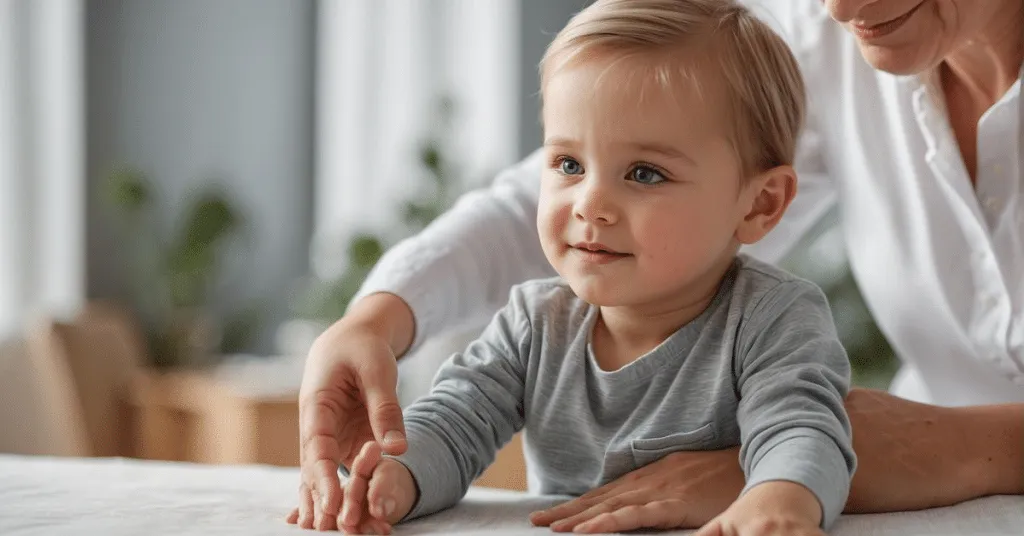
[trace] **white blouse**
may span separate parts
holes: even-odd
[[[1020,79],[981,119],[978,126],[978,168],[976,185],[972,185],[947,116],[942,93],[933,77],[900,77],[874,70],[862,59],[854,39],[828,17],[818,0],[772,1],[767,17],[789,41],[803,69],[810,100],[809,116],[798,156],[799,192],[781,224],[748,252],[771,262],[779,259],[838,202],[852,271],[874,318],[904,363],[891,389],[903,398],[946,405],[1024,402],[1024,209],[1021,192],[1024,149],[1024,116]],[[360,296],[384,290],[403,297],[412,308],[417,322],[416,345],[428,336],[480,315],[490,315],[505,303],[510,286],[527,279],[554,274],[540,250],[535,221],[542,158],[538,152],[499,175],[492,187],[467,194],[449,211],[423,232],[389,250],[360,290]]]

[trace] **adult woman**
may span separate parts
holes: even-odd
[[[846,511],[882,511],[937,506],[994,493],[1024,493],[1024,207],[1019,192],[1024,162],[1022,83],[1024,56],[1024,0],[796,0],[770,3],[768,19],[776,21],[801,63],[810,96],[810,116],[798,160],[801,191],[780,227],[749,254],[776,260],[834,203],[838,201],[853,272],[877,321],[905,363],[893,387],[896,394],[931,406],[870,391],[854,391],[847,401],[860,463]],[[303,481],[299,516],[301,525],[329,529],[341,500],[334,466],[350,461],[364,441],[375,436],[391,452],[405,449],[396,397],[394,359],[428,335],[471,315],[486,313],[504,303],[509,286],[527,278],[550,275],[533,230],[540,159],[535,155],[499,177],[491,189],[469,195],[427,231],[393,249],[380,263],[350,313],[320,338],[310,354],[302,391]],[[576,500],[534,516],[534,522],[562,531],[605,513],[598,530],[615,531],[645,526],[695,526],[719,513],[743,486],[734,451],[674,454]]]

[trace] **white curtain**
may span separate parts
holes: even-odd
[[[85,208],[84,143],[84,85],[83,62],[84,0],[0,0],[0,340],[17,335],[30,315],[44,313],[62,317],[75,313],[84,300],[84,212]]]
[[[425,176],[418,160],[418,148],[430,131],[441,95],[452,96],[457,111],[453,154],[447,155],[458,162],[466,178],[480,182],[516,159],[518,130],[519,0],[321,0],[319,7],[316,120],[317,124],[313,267],[322,276],[329,276],[344,267],[344,245],[352,234],[364,229],[387,232],[398,223],[397,203],[411,194]]]
[[[497,170],[514,162],[518,156],[520,0],[320,0],[319,7],[316,120],[317,124],[314,235],[311,264],[319,277],[331,277],[346,268],[346,244],[353,233],[368,230],[389,236],[400,227],[399,203],[412,194],[426,177],[417,152],[436,118],[439,99],[444,95],[453,99],[456,112],[451,134],[453,150],[445,156],[457,162],[470,187],[489,181]],[[479,331],[478,325],[436,336],[414,356],[403,359],[399,379],[401,400],[406,404],[427,391],[435,370],[452,352],[463,348]]]

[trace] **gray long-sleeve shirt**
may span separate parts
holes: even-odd
[[[764,263],[740,255],[727,274],[708,308],[653,350],[623,368],[610,372],[600,369],[592,354],[589,340],[600,310],[575,296],[566,283],[556,278],[528,282],[514,287],[508,304],[498,313],[480,337],[439,369],[431,392],[404,411],[410,450],[398,459],[409,468],[421,492],[410,518],[434,512],[458,503],[470,485],[493,460],[497,450],[523,428],[531,492],[578,495],[676,451],[721,449],[741,445],[740,458],[749,488],[766,481],[785,480],[803,484],[816,495],[823,509],[822,525],[828,527],[843,510],[855,464],[850,427],[843,405],[849,382],[849,363],[837,337],[824,294],[814,285]]]

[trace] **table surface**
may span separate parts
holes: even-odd
[[[88,459],[33,457],[0,455],[0,534],[7,536],[51,535],[231,535],[248,536],[313,534],[284,523],[284,517],[294,504],[298,480],[298,469],[263,466],[219,466],[120,459]],[[991,497],[951,507],[919,512],[843,517],[834,528],[832,535],[1015,535],[1024,535],[1024,497]],[[531,496],[519,493],[476,488],[454,509],[395,527],[397,535],[442,534],[536,535],[549,533],[547,529],[531,527],[526,517],[531,511],[554,504],[559,498]],[[690,534],[687,530],[662,534]]]

